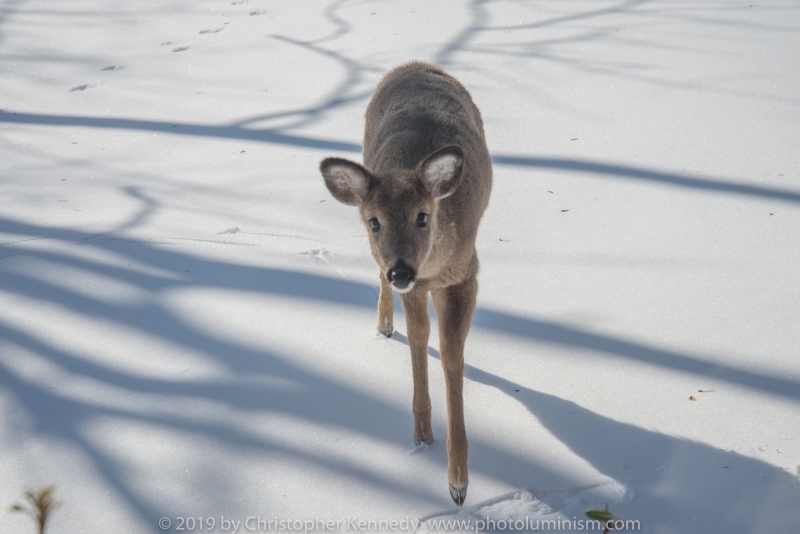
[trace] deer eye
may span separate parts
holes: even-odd
[[[428,218],[428,214],[424,213],[419,213],[417,218],[416,221],[416,225],[421,228],[425,228],[427,226]]]
[[[367,222],[369,222],[370,228],[372,232],[377,232],[379,231],[381,226],[380,223],[377,218],[372,218]]]

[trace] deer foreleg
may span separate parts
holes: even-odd
[[[419,443],[431,443],[433,438],[431,426],[431,405],[428,386],[427,352],[430,329],[430,321],[427,306],[429,293],[425,290],[412,290],[401,295],[406,318],[408,337],[412,361],[412,369],[414,386],[413,399],[414,429],[414,442]]]
[[[466,497],[468,481],[468,467],[467,463],[468,449],[464,418],[463,395],[464,347],[476,302],[477,288],[477,280],[473,277],[457,285],[431,291],[439,325],[441,362],[445,373],[448,416],[448,434],[446,447],[448,456],[448,478],[451,496],[457,505],[462,505]]]

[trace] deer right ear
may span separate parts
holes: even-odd
[[[320,165],[320,169],[328,189],[335,198],[344,204],[358,206],[364,199],[368,193],[371,180],[370,174],[365,168],[358,164],[342,158],[325,158]]]
[[[430,155],[418,165],[416,172],[418,177],[431,195],[437,200],[445,198],[453,193],[461,180],[464,157],[462,150],[456,146],[449,146]]]

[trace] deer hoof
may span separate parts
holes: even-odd
[[[467,485],[460,488],[456,488],[451,483],[449,486],[450,495],[457,506],[462,506],[466,498],[467,490]]]
[[[423,444],[423,443],[427,445],[431,445],[433,441],[433,440],[432,436],[431,438],[421,439],[423,440],[417,439],[413,439],[414,445],[419,446]]]
[[[378,329],[378,332],[388,338],[391,338],[394,332],[394,329],[386,330]]]

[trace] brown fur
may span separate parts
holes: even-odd
[[[400,292],[406,318],[414,381],[413,409],[415,442],[432,441],[431,410],[427,376],[427,350],[430,327],[427,304],[430,293],[439,323],[441,358],[447,385],[448,429],[448,477],[455,502],[462,505],[468,484],[467,443],[462,400],[465,343],[476,301],[478,262],[475,243],[479,222],[489,200],[492,172],[480,114],[464,86],[436,66],[414,61],[389,72],[378,86],[366,112],[363,165],[339,158],[328,158],[321,163],[321,171],[333,196],[346,204],[359,206],[359,213],[368,230],[372,253],[379,265],[381,285],[378,307],[378,330],[390,337],[393,331],[393,287]]]

